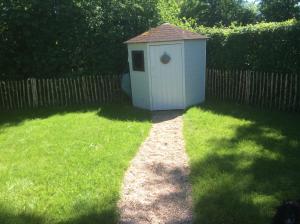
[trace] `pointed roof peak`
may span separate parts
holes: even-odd
[[[165,23],[158,26],[150,29],[150,30],[143,33],[126,41],[125,43],[141,43],[154,42],[171,41],[182,40],[203,39],[207,39],[207,37],[203,35],[193,32],[186,30],[184,30],[176,26],[169,23]]]

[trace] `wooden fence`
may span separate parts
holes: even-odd
[[[207,97],[212,97],[223,100],[230,100],[241,103],[261,106],[265,108],[272,108],[287,111],[300,111],[300,89],[299,82],[300,76],[296,74],[270,73],[251,71],[230,71],[214,69],[207,69],[206,76],[206,93]]]
[[[0,80],[0,110],[13,110],[27,108],[47,107],[54,106],[63,106],[76,105],[100,103],[108,102],[113,100],[115,95],[120,91],[120,76],[80,76],[82,77],[59,78],[32,78],[24,80],[7,80],[9,81]]]
[[[80,77],[58,78],[32,78],[24,80],[0,80],[0,110],[14,110],[26,108],[79,105],[110,102],[119,96],[120,90],[120,76],[82,76]],[[300,76],[293,74],[270,73],[251,71],[233,71],[213,69],[207,69],[206,76],[206,96],[224,100],[231,100],[240,103],[256,105],[266,108],[271,108],[288,111],[300,111]]]

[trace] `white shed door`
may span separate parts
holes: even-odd
[[[183,87],[184,83],[183,76],[183,71],[182,44],[169,44],[171,45],[166,45],[150,46],[150,71],[152,102],[152,110],[159,110],[180,109],[184,109],[184,102]],[[167,59],[170,59],[168,63],[161,58],[164,54]]]

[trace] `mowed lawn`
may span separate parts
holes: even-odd
[[[276,208],[284,199],[300,199],[300,115],[291,113],[275,112],[233,104],[211,101],[201,106],[189,109],[184,115],[184,134],[186,141],[187,152],[190,158],[191,170],[191,180],[193,191],[195,218],[195,223],[206,224],[235,224],[239,223],[248,224],[265,224],[270,222]]]
[[[116,206],[124,173],[139,146],[147,135],[150,127],[150,113],[124,105],[107,105],[99,108],[82,110],[74,108],[67,111],[61,109],[55,110],[43,110],[1,114],[0,125],[0,224],[19,224],[59,223],[63,224],[72,223],[116,223],[118,216]]]

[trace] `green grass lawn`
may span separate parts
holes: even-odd
[[[193,190],[194,207],[196,218],[195,223],[206,224],[264,224],[269,223],[274,213],[274,208],[285,199],[300,199],[300,116],[296,114],[260,110],[234,104],[211,101],[201,106],[189,109],[184,116],[184,132],[187,150],[191,165],[191,179]]]
[[[8,224],[30,223],[34,224],[45,223],[58,223],[62,224],[73,223],[116,223],[118,216],[116,212],[116,203],[119,197],[121,183],[125,171],[141,143],[147,135],[150,127],[149,113],[126,105],[107,105],[99,108],[82,110],[74,108],[67,111],[60,109],[30,111],[19,113],[8,113],[0,115],[0,224]]]

